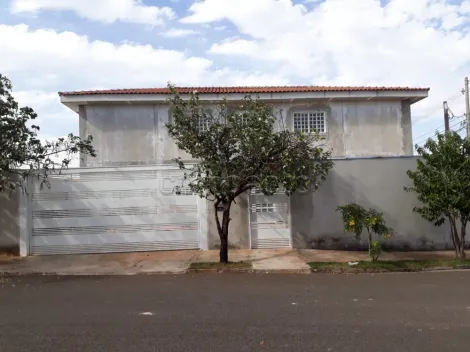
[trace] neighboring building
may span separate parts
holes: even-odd
[[[194,91],[198,91],[201,100],[211,104],[216,104],[225,98],[230,102],[241,102],[246,95],[256,96],[273,106],[273,110],[279,119],[282,115],[288,129],[298,128],[308,132],[313,129],[317,130],[325,137],[335,157],[382,156],[413,155],[410,106],[427,97],[429,89],[401,87],[334,87],[292,86],[290,87],[200,87],[178,88],[179,93],[184,97]],[[85,160],[81,166],[114,166],[156,164],[165,163],[179,156],[186,160],[190,160],[191,156],[179,151],[173,140],[168,137],[165,125],[171,117],[167,100],[170,96],[168,88],[132,89],[68,92],[60,92],[61,102],[79,114],[80,136],[92,135],[98,156],[92,160]]]

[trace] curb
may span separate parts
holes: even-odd
[[[308,269],[257,269],[249,268],[251,269],[230,268],[222,269],[212,268],[210,269],[188,269],[188,273],[239,273],[262,274],[310,274],[312,270]]]
[[[463,266],[459,267],[454,267],[456,268],[448,267],[425,268],[421,269],[398,269],[394,270],[378,269],[343,269],[321,270],[315,269],[310,270],[312,274],[371,274],[402,273],[409,273],[432,272],[455,271],[465,271],[470,269],[470,266]]]
[[[225,273],[223,272],[232,273],[253,273],[253,269],[249,269],[231,268],[220,269],[216,268],[210,268],[206,269],[188,269],[187,272],[188,274],[195,273]]]
[[[263,274],[310,274],[312,273],[311,269],[275,269],[271,270],[267,269],[254,269],[254,273]]]
[[[177,272],[164,271],[158,272],[142,272],[120,273],[109,273],[91,272],[87,273],[77,272],[18,272],[11,271],[7,272],[0,272],[0,277],[29,276],[80,276],[84,277],[93,276],[131,276],[170,275],[197,274],[243,273],[254,274],[358,274],[403,273],[430,272],[457,271],[466,271],[470,270],[470,266],[460,266],[453,268],[443,267],[416,269],[383,270],[381,269],[371,269],[359,270],[355,269],[333,270],[299,269],[261,269],[231,268],[219,269],[215,268],[205,269],[188,269]]]
[[[144,272],[122,273],[109,273],[91,272],[87,273],[75,272],[0,272],[0,277],[28,276],[84,276],[82,277],[89,276],[139,276],[162,275],[180,275],[187,274],[188,270],[177,272]]]

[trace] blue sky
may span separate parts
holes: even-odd
[[[418,86],[431,88],[430,98],[412,107],[414,120],[413,135],[419,143],[423,134],[433,131],[442,125],[442,100],[452,100],[449,105],[456,116],[464,113],[463,96],[459,95],[465,76],[470,74],[470,0],[219,0],[9,0],[0,0],[0,71],[13,81],[16,96],[21,103],[30,105],[39,113],[43,136],[48,138],[78,131],[77,116],[58,103],[57,91],[82,89],[165,86],[168,81],[183,85],[270,85],[277,84]]]

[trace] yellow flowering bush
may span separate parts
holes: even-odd
[[[374,233],[378,236],[383,236],[384,239],[389,239],[393,237],[393,229],[387,226],[384,219],[383,214],[371,208],[367,209],[360,205],[355,203],[351,203],[346,205],[337,207],[337,211],[341,211],[345,232],[350,232],[355,234],[356,239],[360,240],[364,227],[368,234],[369,255],[372,261],[376,261],[380,255],[382,251],[380,242],[371,240]]]

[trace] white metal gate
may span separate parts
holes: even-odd
[[[289,219],[289,199],[287,195],[281,193],[270,196],[266,196],[260,193],[258,189],[252,189],[249,200],[251,248],[270,248],[291,247],[291,235]]]
[[[198,211],[198,197],[190,193],[188,187],[182,187],[183,172],[175,168],[164,166],[160,167],[145,167],[67,170],[62,175],[50,175],[50,188],[45,187],[40,191],[38,182],[34,182],[31,203],[32,232],[30,242],[30,253],[34,255],[47,254],[92,253],[164,250],[189,249],[200,249],[200,215]]]

